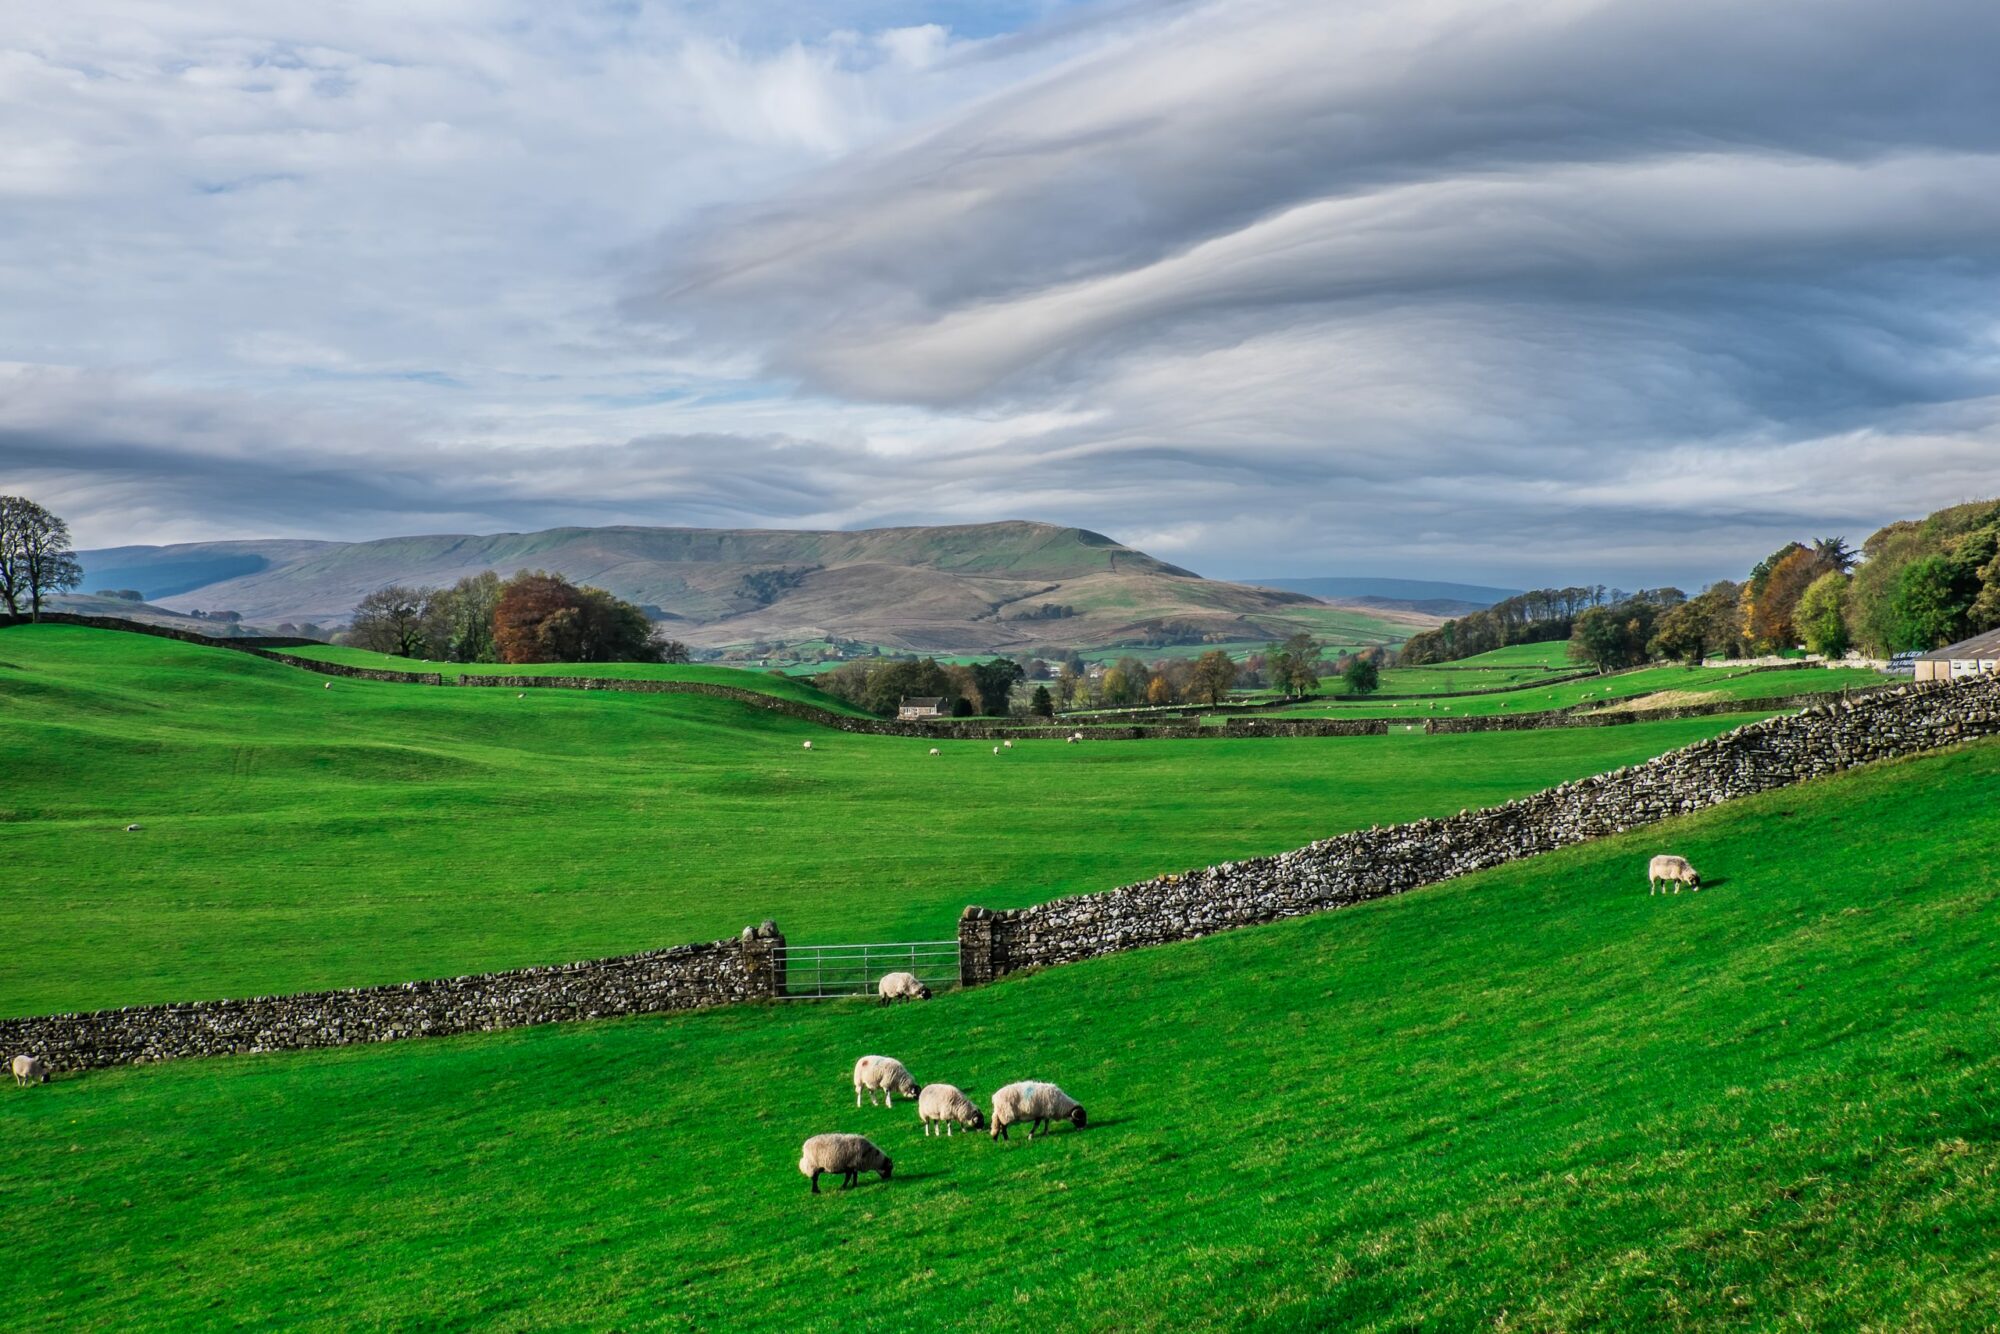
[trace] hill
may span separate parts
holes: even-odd
[[[1437,619],[1409,611],[1338,612],[1303,594],[1211,581],[1087,530],[1022,521],[979,525],[826,532],[625,527],[565,528],[526,534],[424,536],[355,543],[224,543],[82,552],[87,588],[129,587],[170,609],[229,609],[259,623],[343,621],[363,595],[390,582],[439,585],[485,570],[545,569],[603,587],[646,608],[677,637],[700,648],[835,639],[902,650],[980,652],[1217,640],[1265,641],[1304,627],[1341,643],[1397,642]]]
[[[1988,1327],[2000,1275],[1994,931],[2000,742],[1809,783],[1644,831],[1348,910],[1022,976],[915,1007],[783,1006],[95,1073],[0,1099],[0,1238],[15,1282],[77,1329],[420,1326],[464,1328],[1016,1329],[1027,1323],[1118,1329],[1971,1329]],[[855,1108],[847,1068],[865,1051],[894,1052],[923,1080],[951,1080],[982,1097],[1012,1078],[1054,1079],[1086,1103],[1092,1125],[1030,1142],[924,1138],[909,1107]],[[895,1156],[895,1179],[812,1198],[795,1167],[800,1140],[827,1129],[867,1132]],[[1667,845],[1711,875],[1705,892],[1650,899],[1638,883],[1646,857]]]
[[[0,629],[0,772],[26,778],[0,789],[9,889],[0,899],[0,937],[37,946],[0,953],[0,1015],[378,983],[601,956],[727,935],[769,915],[797,942],[940,938],[969,901],[1004,908],[1300,844],[1370,823],[1445,814],[1637,761],[1730,727],[1741,718],[1499,735],[1362,737],[1328,741],[1022,742],[1000,757],[986,743],[849,735],[727,700],[696,696],[445,688],[338,680],[229,650],[110,631],[46,625]]]
[[[1348,603],[1359,601],[1392,604],[1421,604],[1433,602],[1476,610],[1519,594],[1521,590],[1452,582],[1397,578],[1353,577],[1260,578],[1246,581],[1252,585],[1302,593],[1331,602]]]

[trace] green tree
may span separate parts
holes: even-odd
[[[1106,671],[1101,678],[1100,690],[1103,701],[1107,706],[1116,707],[1128,704],[1131,699],[1131,685],[1125,672],[1122,668],[1114,666]]]
[[[1046,719],[1054,717],[1054,702],[1046,685],[1037,685],[1031,698],[1030,713]]]
[[[1829,570],[1807,588],[1801,597],[1794,615],[1799,630],[1809,650],[1829,658],[1838,658],[1847,653],[1851,640],[1846,624],[1846,603],[1849,577],[1835,568]]]
[[[1008,712],[1012,689],[1026,675],[1019,662],[1006,658],[995,658],[971,668],[983,711],[987,716],[1005,716]]]
[[[1357,653],[1348,658],[1342,670],[1342,678],[1350,694],[1360,696],[1371,694],[1380,686],[1380,665],[1373,656]]]
[[[1221,650],[1212,650],[1202,654],[1195,662],[1191,680],[1191,684],[1198,697],[1203,698],[1211,705],[1218,705],[1226,699],[1235,682],[1237,671],[1236,665],[1227,653]]]
[[[1266,670],[1272,688],[1283,694],[1298,696],[1313,693],[1319,686],[1317,668],[1323,649],[1322,644],[1307,632],[1299,631],[1289,636],[1280,644],[1273,645],[1266,654]]]
[[[1942,554],[1925,557],[1909,564],[1900,575],[1891,602],[1899,648],[1929,650],[1963,638],[1968,624],[1968,613],[1979,592],[1976,573],[1951,557]]]
[[[494,572],[486,571],[462,579],[448,589],[432,591],[424,613],[430,642],[450,661],[465,663],[497,661],[493,630],[494,612],[500,597],[501,582]]]

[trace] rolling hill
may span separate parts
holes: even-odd
[[[697,648],[836,638],[896,649],[938,652],[1018,651],[1047,644],[1078,648],[1213,639],[1256,642],[1306,628],[1337,644],[1399,641],[1437,618],[1397,609],[1340,610],[1305,594],[1209,580],[1087,530],[1025,521],[975,525],[834,532],[627,527],[563,528],[525,534],[422,536],[353,543],[235,542],[82,551],[86,589],[132,588],[169,610],[231,609],[253,622],[342,622],[362,596],[387,583],[443,585],[484,570],[544,569],[602,587],[642,606]]]

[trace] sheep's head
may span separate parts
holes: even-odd
[[[1701,880],[1699,873],[1690,868],[1688,879],[1690,886],[1696,889],[1700,888]]]
[[[886,1181],[891,1179],[893,1170],[893,1164],[891,1159],[884,1155],[880,1159],[879,1175],[882,1180]]]
[[[932,990],[927,985],[919,984],[918,991],[919,997],[924,1000],[928,1000],[932,998]]]
[[[1085,1110],[1080,1104],[1072,1110],[1069,1118],[1074,1126],[1080,1129],[1086,1127],[1087,1119]]]
[[[978,1107],[972,1107],[963,1123],[967,1128],[975,1130],[984,1128],[985,1124],[984,1114]]]
[[[909,1073],[905,1072],[896,1079],[895,1091],[903,1096],[910,1098],[916,1097],[919,1091],[918,1086]]]

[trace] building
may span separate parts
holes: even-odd
[[[1918,656],[1913,661],[1914,676],[1917,681],[1952,679],[1993,672],[2000,667],[2000,630],[1992,630]]]
[[[934,697],[924,697],[920,698],[904,697],[899,703],[898,720],[919,720],[949,717],[946,700]]]

